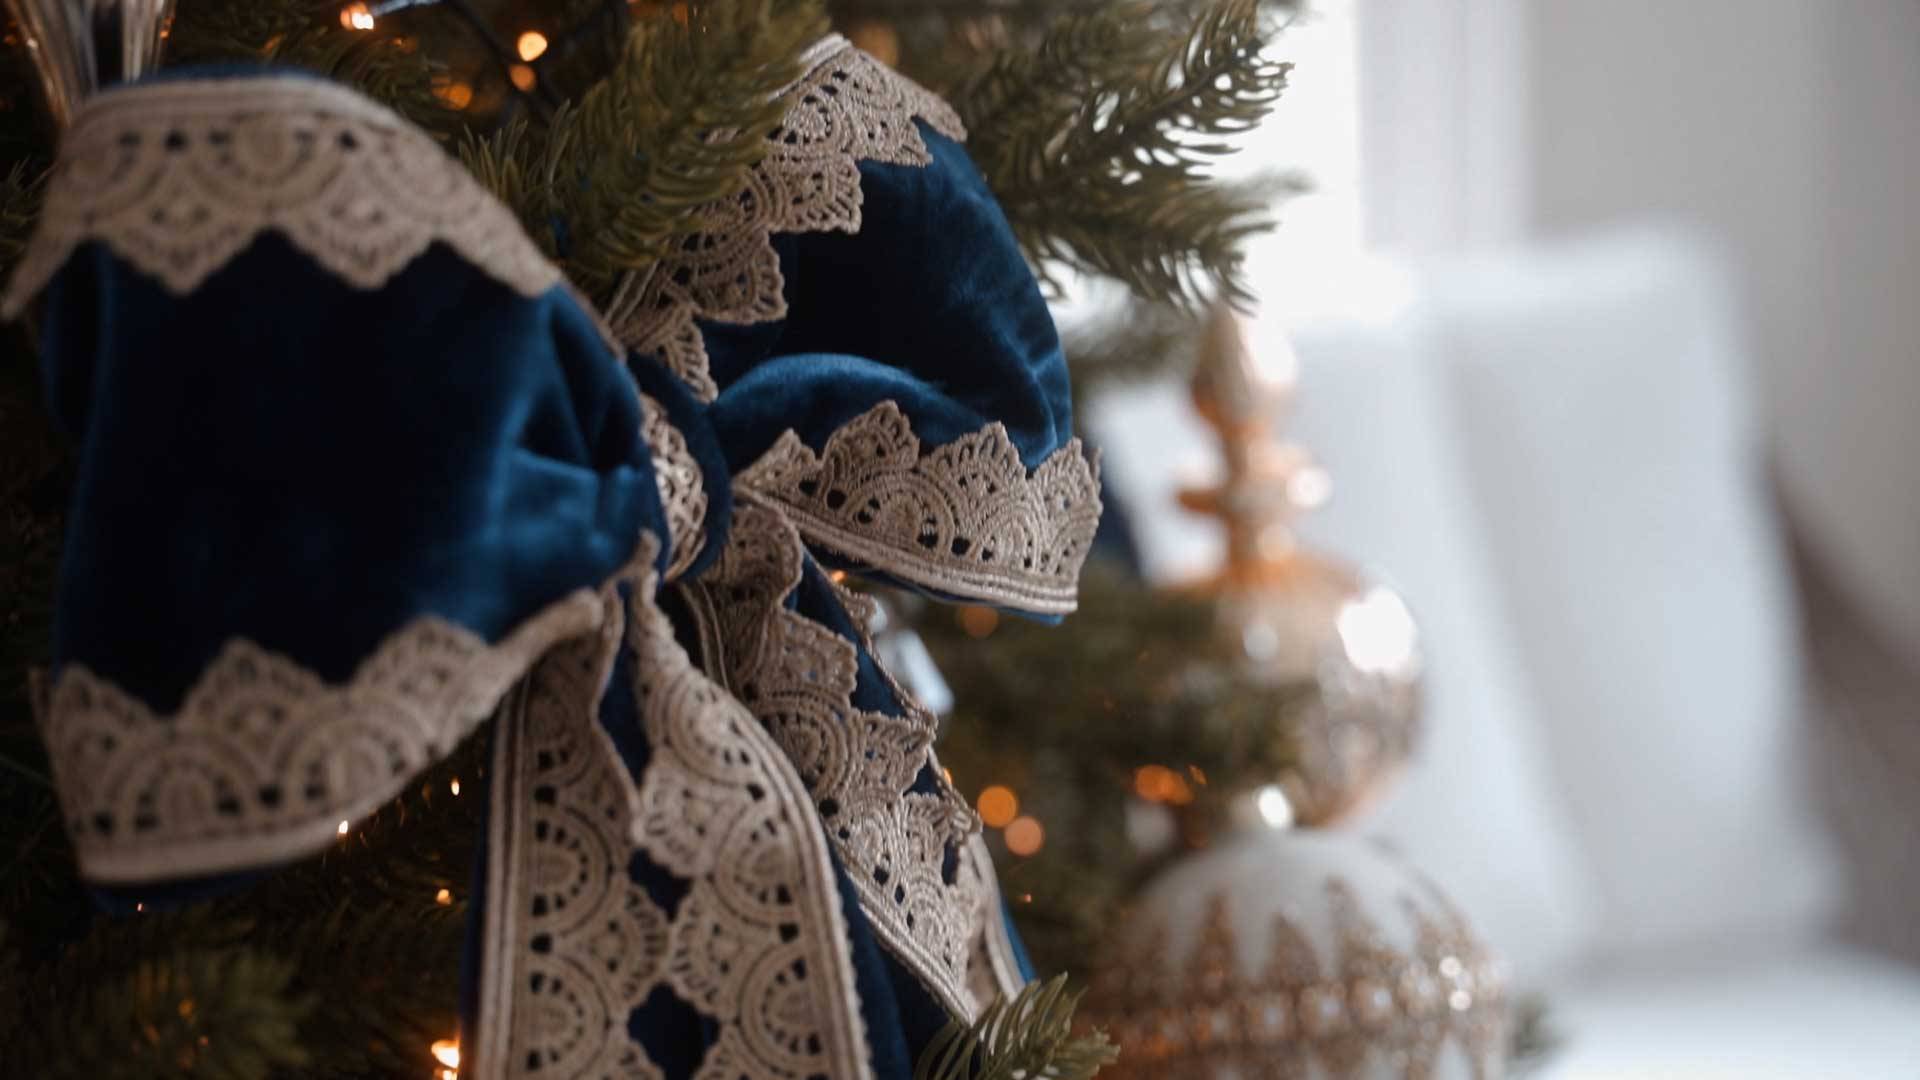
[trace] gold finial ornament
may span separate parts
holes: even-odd
[[[85,99],[105,86],[137,78],[157,69],[174,8],[174,0],[6,0],[41,80],[47,108],[56,126],[64,131]]]
[[[1259,353],[1248,347],[1243,316],[1222,304],[1209,316],[1191,389],[1195,407],[1219,436],[1225,471],[1218,486],[1181,492],[1183,506],[1221,520],[1226,538],[1226,564],[1202,588],[1213,597],[1225,649],[1236,658],[1239,681],[1281,703],[1263,725],[1233,734],[1245,746],[1284,741],[1290,765],[1267,786],[1215,792],[1197,805],[1186,835],[1203,840],[1237,825],[1324,826],[1351,816],[1372,801],[1409,757],[1418,731],[1421,661],[1417,630],[1400,596],[1345,565],[1300,546],[1292,528],[1297,515],[1323,504],[1332,489],[1327,474],[1302,447],[1281,440],[1278,426],[1294,399],[1298,363],[1284,341],[1269,341]]]
[[[1322,828],[1359,814],[1409,758],[1419,718],[1420,649],[1414,624],[1397,594],[1295,541],[1294,521],[1327,498],[1330,482],[1304,449],[1281,440],[1278,425],[1294,398],[1296,363],[1282,341],[1249,350],[1242,317],[1223,306],[1211,315],[1192,387],[1196,408],[1218,434],[1226,469],[1219,485],[1181,494],[1186,507],[1221,519],[1227,539],[1226,563],[1198,589],[1213,609],[1229,691],[1181,718],[1234,749],[1249,779],[1196,784],[1178,812],[1189,851],[1173,859],[1138,892],[1099,953],[1082,1011],[1085,1024],[1107,1030],[1123,1049],[1113,1080],[1250,1080],[1255,1077],[1356,1080],[1497,1080],[1504,1073],[1508,1002],[1502,966],[1440,890],[1402,859],[1351,830]]]

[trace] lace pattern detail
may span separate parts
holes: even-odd
[[[1119,948],[1095,971],[1083,1011],[1086,1023],[1109,1030],[1124,1051],[1111,1073],[1121,1080],[1155,1080],[1172,1075],[1207,1080],[1254,1075],[1288,1078],[1394,1075],[1422,1080],[1439,1075],[1447,1058],[1464,1067],[1446,1073],[1482,1079],[1501,1075],[1508,1005],[1499,966],[1438,892],[1398,896],[1400,912],[1414,932],[1410,948],[1393,945],[1344,879],[1336,876],[1324,882],[1333,923],[1331,940],[1320,943],[1285,911],[1273,916],[1271,940],[1265,966],[1253,974],[1226,895],[1210,896],[1197,940],[1181,960],[1170,950],[1168,926],[1158,917],[1128,929]]]
[[[709,504],[701,470],[690,450],[684,435],[668,418],[665,410],[658,402],[643,394],[644,434],[651,451],[655,480],[663,506],[671,540],[667,576],[668,581],[676,580],[695,562],[706,544],[706,520]]]
[[[427,615],[390,634],[345,684],[329,685],[297,663],[241,638],[227,644],[189,690],[178,713],[164,716],[81,664],[68,664],[42,696],[41,725],[82,872],[89,880],[118,883],[216,873],[302,857],[334,840],[339,822],[365,816],[396,795],[417,772],[448,752],[490,713],[524,671],[554,643],[592,631],[602,615],[592,592],[581,591],[553,604],[494,646],[456,624]]]
[[[911,791],[921,771],[932,765],[936,719],[902,693],[902,716],[858,710],[851,701],[859,672],[854,643],[784,606],[801,577],[805,549],[799,536],[775,509],[742,502],[727,547],[698,583],[712,602],[695,608],[719,620],[714,633],[731,687],[767,727],[802,779],[878,936],[956,1015],[972,1019],[978,1008],[967,977],[980,902],[978,877],[960,874],[948,882],[944,871],[949,851],[966,844],[978,826],[971,809],[943,780],[934,793]]]
[[[617,334],[636,350],[655,354],[705,401],[718,394],[696,319],[746,325],[776,320],[786,316],[783,278],[771,237],[777,233],[858,231],[861,219],[860,161],[925,166],[931,159],[912,118],[918,117],[949,138],[964,139],[964,129],[957,115],[941,99],[835,36],[822,43],[822,60],[787,93],[793,100],[783,124],[768,136],[773,147],[751,172],[745,189],[733,200],[706,209],[715,225],[641,277],[629,276],[608,314]]]
[[[1089,551],[1101,510],[1096,463],[1075,438],[1029,475],[1002,425],[995,423],[925,454],[899,406],[887,401],[835,430],[817,455],[790,430],[738,478],[739,485],[780,503],[809,540],[926,589],[966,599],[997,603],[1040,613],[1068,613],[1076,608],[1077,577]]]
[[[694,668],[653,601],[656,543],[650,535],[632,574],[623,645],[634,653],[635,691],[652,759],[636,788],[598,720],[598,700],[621,637],[616,633],[559,651],[537,670],[496,768],[496,810],[488,938],[493,977],[483,981],[478,1077],[576,1080],[663,1075],[626,1031],[629,1013],[662,987],[716,1022],[719,1031],[702,1062],[696,1080],[791,1080],[871,1076],[843,917],[825,842],[797,777],[766,732],[740,704]],[[690,884],[671,915],[661,910],[628,875],[636,851]],[[608,590],[609,626],[618,628],[619,595]]]
[[[109,91],[90,100],[65,136],[35,234],[0,306],[0,313],[12,318],[41,289],[80,243],[98,241],[178,295],[190,293],[267,231],[276,231],[334,275],[358,289],[377,289],[437,240],[523,296],[536,297],[561,281],[560,271],[533,246],[514,216],[422,131],[349,89],[311,78],[263,77],[154,83]]]
[[[973,938],[969,953],[968,986],[976,1002],[983,1007],[998,999],[1014,997],[1025,984],[1010,933],[1006,924],[1002,898],[994,868],[983,838],[976,832],[960,854],[959,874],[969,881],[969,890],[978,898],[979,906]]]

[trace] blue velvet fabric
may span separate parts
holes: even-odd
[[[1002,212],[962,146],[919,123],[932,160],[925,166],[861,162],[863,227],[857,233],[825,232],[778,237],[789,312],[783,323],[744,329],[706,327],[711,369],[720,393],[713,405],[713,423],[736,471],[755,460],[789,427],[817,451],[837,427],[886,400],[897,403],[926,447],[943,444],[998,420],[1031,470],[1072,436],[1071,399],[1060,342],[1043,297]]]
[[[643,529],[667,537],[634,385],[660,403],[700,464],[711,506],[698,574],[722,549],[731,515],[730,477],[790,428],[817,450],[836,427],[885,401],[896,401],[928,448],[1001,421],[1030,469],[1071,437],[1071,408],[1058,337],[1009,227],[962,148],[922,124],[928,167],[862,163],[864,228],[778,238],[790,314],[782,322],[746,328],[703,326],[721,395],[706,405],[647,357],[611,357],[591,318],[563,288],[525,298],[436,243],[379,290],[349,287],[276,234],[264,235],[188,295],[175,295],[96,244],[81,246],[44,294],[42,347],[50,407],[77,443],[79,470],[57,600],[54,666],[82,663],[161,712],[172,712],[224,643],[241,636],[340,683],[397,627],[432,614],[494,641],[566,593],[600,585],[629,560]],[[843,870],[838,875],[876,1076],[906,1080],[918,1053],[948,1019],[937,1001],[874,937]],[[664,993],[633,1014],[630,1026],[671,1080],[692,1076],[713,1023]],[[636,777],[649,757],[624,669],[610,684],[600,719]],[[793,607],[859,646],[854,626],[819,565],[810,559]],[[863,648],[854,704],[898,715],[903,707]],[[685,885],[637,855],[630,872],[669,911]],[[188,890],[239,885],[243,874]]]
[[[379,290],[354,289],[269,233],[187,296],[176,296],[93,244],[79,251],[47,291],[42,349],[52,410],[77,442],[79,469],[57,599],[54,665],[81,662],[161,711],[171,711],[224,643],[237,635],[296,659],[328,681],[344,681],[387,634],[419,615],[438,615],[492,641],[572,590],[596,586],[630,558],[641,530],[665,528],[631,382],[603,346],[590,317],[560,288],[528,301],[437,245]]]

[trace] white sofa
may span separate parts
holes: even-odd
[[[1358,306],[1368,313],[1287,328],[1256,326],[1254,348],[1280,351],[1290,339],[1301,360],[1301,403],[1287,430],[1326,463],[1336,482],[1334,502],[1301,523],[1309,542],[1362,563],[1399,586],[1423,625],[1429,662],[1428,733],[1419,766],[1363,828],[1388,835],[1449,890],[1508,959],[1517,984],[1546,995],[1549,1024],[1566,1039],[1543,1077],[1920,1078],[1920,972],[1831,941],[1842,877],[1804,793],[1802,656],[1778,524],[1768,500],[1737,308],[1713,259],[1683,237],[1650,231],[1416,271],[1365,263],[1354,270],[1353,290],[1391,302]],[[1092,404],[1089,424],[1109,455],[1109,481],[1130,504],[1149,571],[1172,578],[1211,564],[1219,549],[1206,523],[1178,520],[1171,491],[1215,456],[1177,385],[1159,384],[1115,392]]]

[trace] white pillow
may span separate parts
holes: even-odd
[[[1637,233],[1440,274],[1431,300],[1441,333],[1436,372],[1445,385],[1486,554],[1501,578],[1505,609],[1554,758],[1556,776],[1599,882],[1601,958],[1670,963],[1678,951],[1779,943],[1818,930],[1836,898],[1837,877],[1792,767],[1800,691],[1795,615],[1774,515],[1764,491],[1759,443],[1734,315],[1715,265],[1682,239]]]

